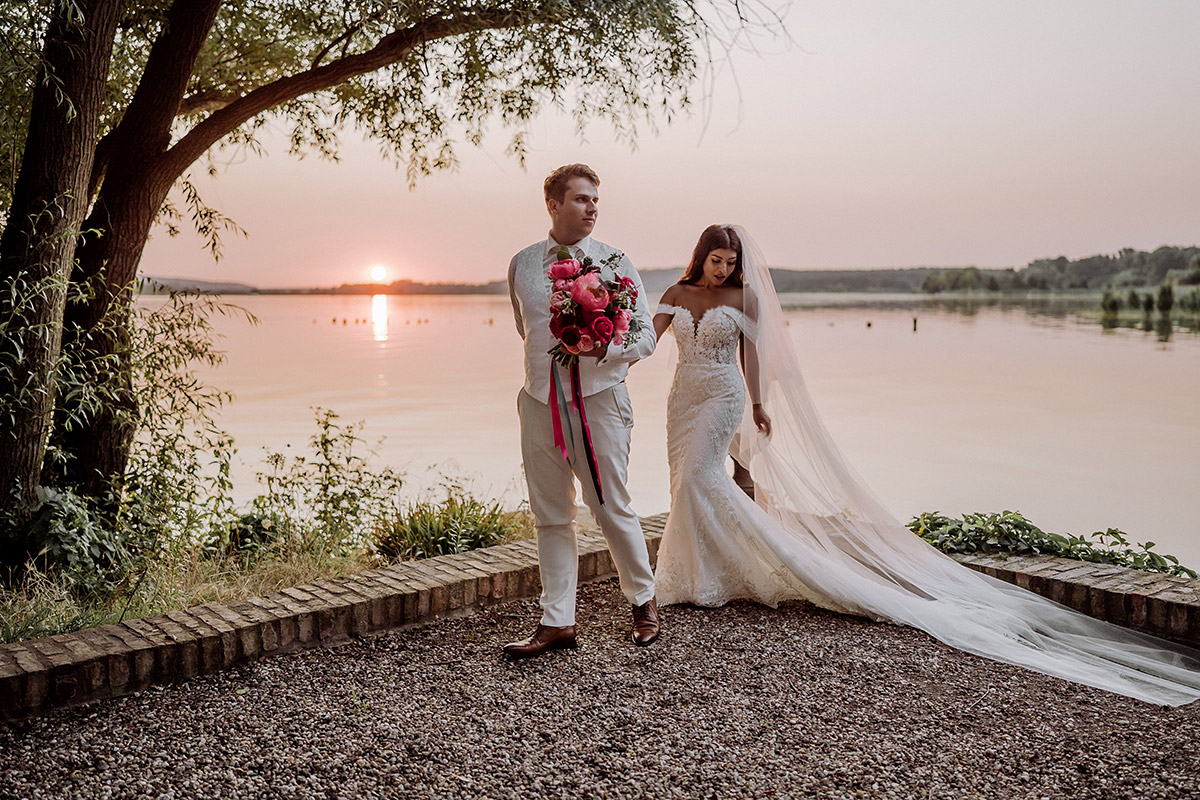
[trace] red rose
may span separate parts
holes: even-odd
[[[561,340],[563,331],[565,324],[561,316],[557,314],[551,316],[549,324],[550,331],[554,337]]]
[[[602,343],[607,343],[611,340],[614,330],[614,324],[607,316],[599,316],[591,322],[592,337]]]

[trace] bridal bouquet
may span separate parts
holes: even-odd
[[[620,275],[614,280],[603,280],[600,276],[601,266],[614,267],[624,256],[616,252],[595,266],[589,256],[581,260],[570,258],[566,247],[561,247],[558,254],[560,259],[550,266],[547,273],[552,282],[550,332],[559,341],[548,352],[558,362],[568,367],[578,364],[578,354],[609,344],[620,346],[637,340],[641,333],[641,325],[634,315],[638,294],[634,280]]]
[[[604,496],[585,408],[579,373],[579,354],[610,344],[620,346],[637,340],[641,333],[641,324],[634,316],[638,296],[635,281],[619,275],[614,281],[600,278],[601,267],[614,268],[624,256],[621,252],[615,252],[596,266],[588,256],[581,260],[571,258],[568,248],[560,246],[557,260],[546,271],[552,282],[549,328],[557,343],[548,351],[553,360],[570,369],[572,404],[578,413],[582,429],[581,437],[592,482],[599,502],[604,504]],[[557,371],[552,362],[550,406],[555,442],[565,460],[570,460],[560,410],[566,406],[566,395],[560,383]]]

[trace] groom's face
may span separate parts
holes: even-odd
[[[562,202],[551,197],[546,203],[552,219],[552,231],[555,235],[555,239],[562,244],[573,244],[590,235],[594,227],[598,213],[598,187],[586,178],[577,176],[569,180]]]

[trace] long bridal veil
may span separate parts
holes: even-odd
[[[965,651],[1153,703],[1180,705],[1200,699],[1200,652],[1085,616],[1052,601],[959,564],[906,529],[865,486],[829,436],[809,396],[766,263],[748,235],[739,227],[743,265],[747,379],[758,384],[758,393],[772,419],[772,436],[759,434],[747,412],[734,439],[735,458],[750,469],[755,485],[755,500],[773,521],[767,541],[781,565],[817,591],[829,608],[909,625]]]

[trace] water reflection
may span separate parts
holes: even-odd
[[[371,310],[371,318],[373,329],[374,341],[387,341],[389,324],[388,311],[388,296],[383,294],[372,295]]]
[[[1131,309],[1106,313],[1100,306],[1101,297],[1097,292],[1046,294],[1034,293],[1022,294],[1010,293],[963,295],[886,294],[880,293],[786,293],[779,296],[785,310],[850,309],[873,310],[902,310],[931,315],[941,313],[954,315],[967,324],[973,324],[982,312],[998,312],[1002,315],[1016,315],[1035,327],[1047,328],[1086,327],[1098,326],[1103,334],[1134,330],[1150,334],[1148,341],[1169,345],[1181,334],[1200,334],[1200,312],[1164,316],[1156,313],[1153,297],[1144,295],[1145,303],[1129,301]],[[913,331],[918,329],[914,318]]]
[[[1186,332],[1183,313],[1175,312],[1170,343],[1156,344],[1157,310],[1142,333],[1143,312],[1122,312],[1116,335],[1102,336],[1096,294],[1067,303],[979,303],[976,315],[964,316],[921,298],[803,296],[786,318],[810,389],[830,433],[874,491],[900,518],[933,508],[955,513],[1016,507],[1046,530],[1084,532],[1115,526],[1153,540],[1191,566],[1200,565],[1200,543],[1194,521],[1194,455],[1200,448],[1194,401],[1200,390],[1200,336]],[[443,476],[462,477],[478,494],[514,507],[526,497],[514,400],[523,378],[520,339],[505,323],[513,313],[507,295],[490,296],[248,296],[237,300],[263,321],[251,330],[241,318],[217,318],[229,361],[203,377],[238,398],[221,410],[221,425],[238,440],[234,498],[241,504],[263,490],[254,475],[264,470],[261,450],[303,449],[313,433],[313,404],[333,409],[347,421],[365,421],[364,439],[378,448],[377,462],[407,472],[406,501],[427,491],[440,500]],[[660,352],[631,369],[628,382],[635,413],[628,488],[639,513],[656,513],[669,508],[669,474],[665,438],[666,401],[674,369],[672,339],[664,338]],[[390,315],[396,309],[397,336],[390,337]],[[470,391],[459,390],[468,374]]]
[[[1169,342],[1173,331],[1172,319],[1168,316],[1164,315],[1159,318],[1156,328],[1157,338],[1158,342],[1163,343]]]

